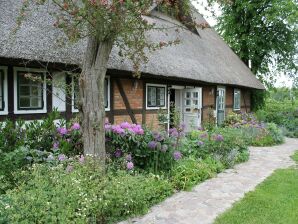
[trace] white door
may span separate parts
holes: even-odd
[[[218,87],[217,92],[217,124],[220,125],[224,122],[225,116],[225,88],[223,87]]]
[[[192,89],[186,89],[182,91],[183,109],[183,121],[186,126],[186,131],[188,132],[201,126],[201,119],[202,99],[202,88],[196,88]]]

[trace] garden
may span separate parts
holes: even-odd
[[[0,125],[0,205],[0,223],[49,223],[53,222],[66,223],[70,222],[79,223],[114,223],[127,218],[146,213],[151,206],[160,202],[177,191],[189,190],[195,185],[238,163],[248,160],[249,156],[248,145],[263,146],[283,143],[283,135],[275,124],[259,122],[252,114],[240,113],[233,113],[229,115],[222,127],[217,127],[212,123],[205,123],[204,128],[200,128],[189,133],[185,133],[183,124],[177,123],[168,131],[163,130],[153,131],[140,125],[124,122],[118,125],[105,124],[107,156],[106,163],[106,169],[102,169],[96,159],[89,155],[83,155],[80,124],[78,120],[73,120],[68,123],[64,122],[58,123],[53,122],[60,118],[55,112],[41,122],[25,123],[19,120],[15,126],[10,120]]]

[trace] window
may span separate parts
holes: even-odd
[[[75,76],[73,76],[73,88],[72,86],[73,92],[73,105],[72,112],[78,112],[78,108],[79,92],[79,87],[78,78]],[[110,78],[108,77],[106,77],[105,82],[104,92],[105,106],[105,111],[109,111],[110,109]]]
[[[241,108],[241,93],[239,89],[234,89],[234,102],[233,109],[236,110],[240,110]]]
[[[45,72],[41,70],[37,69],[15,68],[14,78],[15,100],[14,98],[15,114],[36,113],[46,113],[46,87]]]
[[[7,67],[0,66],[0,115],[7,115],[8,113],[8,108],[7,104],[8,100],[7,95],[8,97],[7,93],[8,89],[7,88]]]
[[[166,108],[166,87],[167,86],[163,85],[147,84],[146,87],[147,96],[147,100],[146,105],[147,105],[147,109],[153,109]]]

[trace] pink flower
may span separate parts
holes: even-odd
[[[80,128],[80,124],[78,123],[74,123],[71,128],[73,130],[79,130]]]
[[[132,170],[134,167],[134,166],[133,162],[128,162],[127,164],[127,168],[128,170]]]
[[[128,122],[124,122],[120,124],[120,127],[124,129],[132,128],[131,127],[131,126]]]
[[[112,127],[112,131],[117,134],[124,134],[125,132],[123,128],[122,128],[118,125],[113,125]]]
[[[61,128],[57,128],[57,132],[61,135],[62,135],[62,136],[67,134],[68,132],[68,130],[64,127],[59,127]]]

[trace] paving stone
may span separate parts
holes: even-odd
[[[288,139],[287,137],[285,144],[272,147],[250,147],[250,151],[251,155],[249,161],[245,163],[237,165],[233,169],[229,169],[218,175],[214,178],[206,181],[194,187],[192,191],[188,192],[180,192],[167,199],[159,205],[152,207],[150,211],[147,215],[122,222],[121,224],[202,224],[210,224],[214,222],[215,218],[233,205],[237,201],[244,197],[246,192],[254,190],[257,185],[263,181],[277,169],[281,168],[285,168],[296,165],[289,157],[298,149],[298,139]]]

